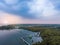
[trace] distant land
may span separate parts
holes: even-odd
[[[31,45],[60,45],[60,24],[11,24],[13,25],[8,25],[0,26],[0,30],[6,30],[17,29],[21,29],[28,30],[34,32],[39,32],[40,33],[39,36],[41,36],[43,40],[42,42],[37,42]],[[28,33],[28,32],[27,31],[27,33]]]

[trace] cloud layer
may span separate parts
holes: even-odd
[[[42,17],[47,17],[45,18],[52,17],[53,16],[54,18],[57,14],[57,17],[59,13],[60,15],[60,11],[56,10],[55,11],[55,7],[51,1],[47,0],[33,0],[33,1],[28,3],[30,9],[29,13],[34,13],[32,14],[37,15],[35,16],[39,18]]]
[[[47,23],[51,23],[55,22],[56,23],[60,22],[59,18],[60,20],[60,0],[1,0],[3,1],[0,0],[0,11],[4,11],[4,14],[7,13],[12,16],[13,14],[14,16],[12,17],[19,16],[20,16],[20,19],[23,20],[25,20],[23,21],[20,22],[24,23],[24,21],[27,21],[25,23],[43,23],[43,22]],[[1,14],[0,17],[1,19]],[[3,16],[2,15],[2,17],[3,17]],[[6,15],[6,17],[7,17],[7,16]],[[4,16],[4,18],[5,18],[5,17]],[[18,17],[18,19],[19,19],[19,18]],[[38,20],[38,21],[37,22],[37,20]],[[17,22],[18,22],[18,21],[17,20]],[[31,21],[32,22],[30,22],[30,21]]]
[[[18,3],[20,1],[18,0],[4,0],[4,2],[8,5],[14,5]]]

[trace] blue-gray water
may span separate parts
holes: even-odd
[[[31,45],[33,43],[40,41],[41,42],[42,41],[42,38],[41,37],[39,37],[39,32],[32,32],[27,30],[23,30],[23,29],[13,29],[13,30],[0,30],[0,45],[27,45],[27,43]],[[24,41],[24,40],[26,40]],[[27,41],[25,42],[25,41]],[[26,42],[28,42],[26,43]]]

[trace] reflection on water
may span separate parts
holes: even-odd
[[[38,36],[39,34],[39,32],[32,32],[27,30],[19,29],[14,29],[12,30],[0,30],[0,45],[28,45],[26,44],[30,45],[28,44],[32,45],[30,44],[40,41],[41,43],[42,39],[42,38]]]

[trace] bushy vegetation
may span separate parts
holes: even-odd
[[[43,40],[41,43],[39,42],[32,45],[60,45],[60,31],[58,30],[46,30],[42,31],[40,36],[44,39]]]
[[[25,29],[36,32],[37,31],[41,32],[40,33],[41,38],[42,36],[43,41],[41,42],[39,42],[31,45],[60,45],[60,28],[56,27],[58,28],[45,27],[26,27],[23,29]]]
[[[14,29],[14,28],[13,24],[12,26],[10,25],[6,25],[8,26],[2,26],[1,25],[0,30],[5,30]]]

